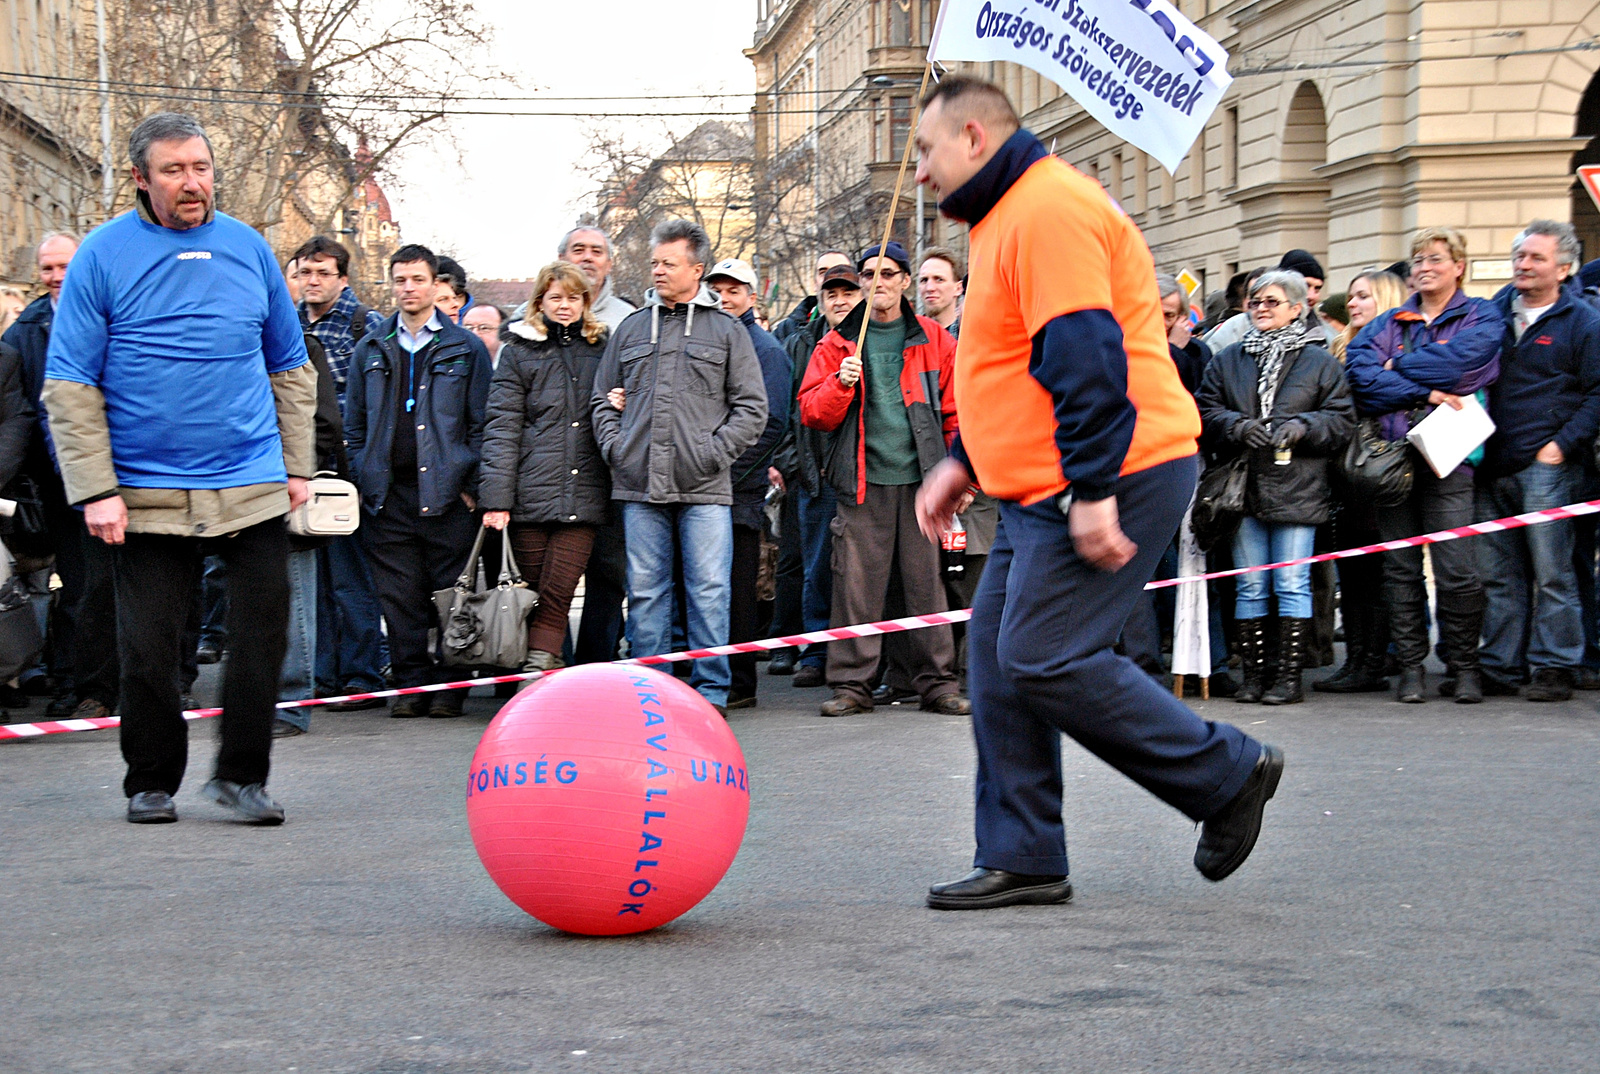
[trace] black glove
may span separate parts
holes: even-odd
[[[1262,448],[1272,445],[1272,431],[1266,422],[1258,419],[1247,419],[1237,427],[1238,439],[1248,448]]]
[[[1298,420],[1291,420],[1280,425],[1275,431],[1273,437],[1273,442],[1277,447],[1284,448],[1292,447],[1302,439],[1307,431],[1304,423]]]

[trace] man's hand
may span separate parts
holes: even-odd
[[[1169,343],[1181,349],[1187,346],[1193,335],[1191,323],[1187,315],[1180,316],[1169,333]]]
[[[1291,419],[1290,421],[1280,424],[1273,434],[1273,445],[1282,448],[1291,447],[1298,443],[1303,438],[1307,431],[1306,424],[1298,419]]]
[[[848,388],[852,387],[859,381],[862,371],[862,361],[857,355],[849,355],[844,358],[837,373],[838,379],[842,385]]]
[[[951,458],[946,458],[935,465],[926,475],[916,497],[916,509],[919,527],[926,537],[935,544],[941,543],[943,533],[952,529],[957,508],[972,483],[972,477],[961,463]]]
[[[310,495],[308,478],[289,476],[287,482],[291,511],[308,501]]]
[[[625,404],[625,389],[620,387],[609,390],[606,396],[607,402],[616,410],[620,412],[624,410]]]
[[[476,499],[466,492],[462,492],[459,497],[471,512],[477,509]]]
[[[1088,502],[1074,500],[1069,509],[1069,530],[1079,557],[1102,571],[1115,572],[1131,560],[1137,551],[1137,545],[1126,537],[1120,527],[1115,496],[1103,500]]]
[[[1428,402],[1433,405],[1446,405],[1458,411],[1463,409],[1462,397],[1437,390],[1432,390],[1429,395]]]
[[[1542,447],[1536,456],[1536,461],[1548,465],[1563,465],[1565,460],[1564,452],[1553,440]]]
[[[99,538],[109,545],[119,545],[125,543],[128,514],[124,500],[118,495],[87,504],[84,508],[85,524],[92,535]]]
[[[786,491],[786,485],[781,472],[776,467],[769,467],[768,474],[769,480],[769,484],[781,491]]]
[[[487,528],[503,531],[510,522],[510,511],[487,511],[483,516],[483,526]]]

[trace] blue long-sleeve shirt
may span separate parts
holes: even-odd
[[[137,488],[221,489],[287,480],[270,375],[297,368],[308,360],[299,318],[272,252],[258,232],[222,213],[188,231],[165,228],[130,211],[90,233],[73,259],[55,316],[46,363],[45,378],[99,387],[104,396],[114,466],[119,484]]]

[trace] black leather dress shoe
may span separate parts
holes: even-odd
[[[273,825],[282,824],[285,818],[284,810],[266,792],[263,783],[242,784],[213,777],[202,789],[202,795],[221,806],[231,810],[242,820],[263,825]]]
[[[1015,905],[1045,905],[1067,902],[1073,894],[1069,877],[1028,875],[977,867],[963,879],[931,886],[926,902],[930,908],[945,910],[965,910],[994,908]]]
[[[1260,757],[1243,787],[1227,805],[1214,816],[1204,822],[1194,859],[1195,868],[1207,879],[1217,883],[1226,878],[1248,858],[1259,836],[1265,805],[1275,794],[1284,766],[1283,752],[1276,747],[1263,743]]]
[[[788,675],[793,674],[796,668],[798,655],[796,650],[791,648],[773,651],[767,670],[768,675]]]
[[[138,793],[130,797],[127,812],[127,819],[130,823],[143,824],[175,823],[178,818],[172,798],[164,791],[147,791]]]

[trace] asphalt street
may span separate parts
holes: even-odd
[[[1600,1070],[1600,693],[1553,706],[1499,698],[1472,709],[1443,701],[1408,707],[1371,694],[1270,709],[1217,700],[1197,704],[1209,718],[1233,720],[1284,748],[1289,764],[1255,856],[1229,881],[1211,886],[1192,870],[1194,827],[1068,742],[1065,757],[1075,900],[1067,906],[940,914],[923,908],[924,889],[969,867],[973,755],[967,722],[899,706],[840,721],[813,715],[824,694],[762,676],[762,707],[731,715],[748,761],[753,810],[743,849],[723,884],[678,923],[638,937],[599,940],[560,935],[517,910],[483,873],[466,833],[462,777],[494,702],[474,697],[461,721],[392,721],[381,713],[318,714],[311,735],[279,743],[271,786],[290,817],[281,829],[239,827],[197,796],[213,751],[211,723],[191,724],[192,760],[176,826],[126,825],[115,731],[0,744],[1,1072],[485,1074],[519,1071],[979,1071],[1583,1072]]]

